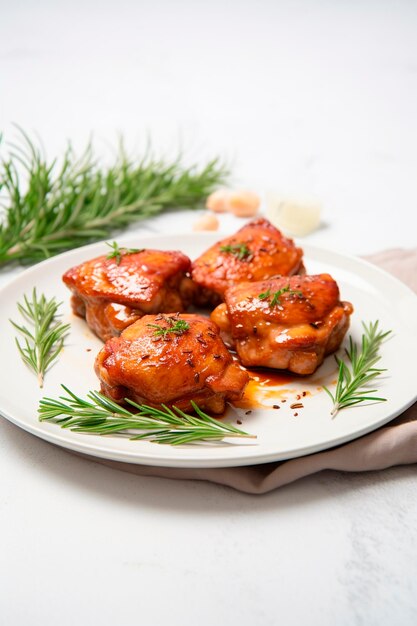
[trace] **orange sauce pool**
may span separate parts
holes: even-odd
[[[281,402],[286,399],[291,392],[288,388],[289,384],[297,381],[301,382],[301,378],[294,374],[287,372],[270,370],[265,368],[251,369],[240,365],[241,368],[249,374],[250,380],[240,401],[233,403],[239,408],[245,409],[260,408],[271,408],[271,405]]]
[[[245,389],[243,397],[240,401],[234,402],[234,406],[242,409],[249,410],[257,408],[279,408],[290,407],[291,403],[302,402],[307,397],[321,391],[322,387],[316,385],[321,383],[321,379],[316,379],[315,375],[307,376],[303,376],[287,371],[264,368],[249,368],[242,365],[235,354],[232,354],[233,361],[236,361],[240,368],[249,374],[250,380]]]
[[[272,388],[266,389],[262,387],[255,380],[250,380],[246,388],[242,399],[233,403],[238,408],[249,410],[255,408],[271,408],[271,405],[279,402],[286,398],[289,393],[288,388]]]

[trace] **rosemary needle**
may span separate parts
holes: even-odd
[[[145,219],[169,209],[198,208],[213,189],[226,180],[227,171],[218,159],[211,160],[202,167],[182,165],[180,158],[170,162],[154,159],[149,151],[140,160],[132,160],[128,158],[122,148],[113,165],[106,168],[98,166],[98,161],[90,144],[81,157],[77,159],[70,144],[61,159],[48,160],[25,132],[19,128],[23,140],[12,145],[8,155],[0,159],[0,207],[5,215],[0,223],[0,266],[12,261],[35,262],[84,244],[104,238],[114,230],[123,228],[136,221]]]
[[[327,387],[323,387],[333,401],[333,407],[331,413],[333,417],[342,409],[367,401],[379,402],[386,401],[386,398],[377,397],[369,394],[377,393],[376,389],[368,390],[368,384],[386,370],[374,367],[380,359],[379,349],[383,341],[387,338],[391,331],[383,332],[378,329],[379,321],[368,323],[361,322],[364,330],[360,347],[349,336],[349,347],[344,350],[351,366],[344,361],[335,356],[339,367],[336,388],[333,395]]]
[[[87,394],[87,399],[80,398],[66,387],[61,385],[67,395],[58,399],[44,398],[40,401],[38,412],[40,421],[51,421],[64,428],[68,428],[76,432],[101,435],[118,434],[128,435],[132,439],[145,439],[157,443],[175,445],[211,440],[221,440],[226,437],[234,437],[255,438],[232,425],[211,417],[200,409],[197,404],[191,402],[196,415],[187,414],[174,406],[170,408],[164,405],[158,408],[138,404],[130,400],[124,399],[134,410],[119,405],[99,392],[91,391]],[[128,431],[139,431],[134,434]]]
[[[140,253],[145,250],[142,248],[130,248],[120,247],[116,241],[111,242],[113,243],[105,242],[107,246],[111,248],[111,250],[106,256],[107,259],[114,259],[117,265],[120,265],[121,260],[123,256]]]
[[[63,324],[58,321],[58,310],[61,303],[57,303],[55,297],[48,301],[44,294],[38,296],[34,287],[31,300],[24,294],[22,303],[17,303],[18,309],[24,319],[31,324],[32,330],[24,325],[20,325],[10,320],[15,329],[19,331],[23,338],[22,344],[16,337],[16,344],[23,360],[37,375],[39,386],[43,387],[45,373],[52,363],[58,356],[63,346],[65,337],[70,327],[70,324]]]

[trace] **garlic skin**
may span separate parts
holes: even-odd
[[[293,199],[286,199],[275,196],[269,196],[267,204],[266,217],[278,228],[292,235],[302,237],[311,233],[319,227],[321,214],[321,207],[320,203],[309,200]]]
[[[215,191],[209,195],[206,201],[206,208],[216,213],[226,213],[229,209],[228,204],[230,193],[230,191],[226,189],[220,189]]]
[[[257,215],[260,204],[260,198],[256,193],[246,190],[237,190],[219,189],[208,196],[206,202],[206,206],[211,212],[220,213],[230,212],[238,217],[252,217]]]
[[[219,226],[219,220],[214,214],[210,213],[206,213],[198,219],[193,225],[193,231],[214,231],[218,230]]]
[[[238,190],[230,193],[228,204],[230,212],[239,217],[252,217],[257,215],[260,204],[260,198],[256,193],[245,190]]]

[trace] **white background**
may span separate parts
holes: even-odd
[[[264,198],[268,192],[316,198],[323,204],[323,226],[306,241],[358,255],[386,248],[416,246],[417,222],[417,2],[295,1],[127,2],[29,2],[0,0],[0,125],[5,141],[17,137],[12,122],[39,133],[50,157],[60,152],[69,138],[81,150],[93,132],[98,153],[108,159],[121,131],[130,149],[140,151],[150,134],[156,152],[172,155],[182,146],[190,162],[219,154],[231,164],[235,183],[257,190]],[[0,420],[0,624],[99,624],[144,625],[238,624],[248,626],[273,624],[414,625],[417,619],[416,475],[413,466],[364,475],[322,473],[262,497],[246,496],[214,485],[135,477],[82,460],[29,435]],[[139,231],[189,232],[196,214],[181,213],[162,217],[140,227]],[[236,228],[236,223],[225,217],[222,230]],[[3,284],[17,271],[1,271]]]

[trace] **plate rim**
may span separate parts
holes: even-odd
[[[331,442],[321,443],[286,450],[285,453],[273,452],[256,453],[252,456],[207,459],[198,454],[189,458],[179,458],[175,460],[140,451],[115,450],[88,440],[88,435],[83,435],[87,440],[79,441],[66,438],[61,429],[57,426],[57,433],[42,428],[42,424],[38,421],[33,424],[18,419],[0,406],[0,415],[23,430],[60,447],[88,457],[98,458],[125,463],[131,463],[156,467],[199,468],[208,468],[235,467],[261,464],[298,458],[331,449],[359,438],[387,424],[414,404],[417,398],[417,390],[414,396],[406,399],[404,403],[386,417],[351,433],[334,438]],[[417,312],[417,296],[412,289],[390,273],[367,260],[357,256],[345,254],[327,247],[323,247],[306,243],[302,246],[306,257],[324,254],[329,254],[343,263],[347,261],[368,269],[391,281],[406,295],[415,298]],[[0,299],[8,290],[19,286],[19,282],[25,282],[30,275],[54,263],[58,259],[62,260],[84,251],[99,250],[108,239],[96,242],[67,251],[35,264],[14,276],[0,288]],[[165,239],[175,241],[175,248],[180,239],[195,240],[196,235],[200,238],[213,243],[225,234],[217,232],[213,233],[198,233],[168,234],[160,233],[144,234],[126,233],[116,239],[121,243],[139,239],[148,241]]]

